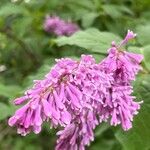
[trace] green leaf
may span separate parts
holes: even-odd
[[[82,26],[86,28],[91,26],[96,18],[96,16],[97,18],[99,14],[95,12],[88,12],[90,13],[86,13],[82,18]]]
[[[107,5],[103,5],[103,9],[105,13],[113,18],[117,18],[123,15],[122,14],[122,13],[117,5],[111,5],[113,4],[109,5],[111,4]],[[112,14],[112,12],[113,12],[113,13]]]
[[[125,150],[148,150],[150,147],[149,141],[150,141],[150,103],[150,82],[150,75],[141,75],[137,80],[134,85],[135,93],[136,96],[142,100],[144,100],[144,102],[141,107],[141,109],[139,113],[134,119],[133,124],[133,128],[131,129],[127,132],[125,132],[121,130],[117,131],[115,135],[116,137],[122,145]]]
[[[103,9],[105,13],[113,18],[118,18],[122,16],[124,14],[122,13],[126,13],[132,15],[133,15],[132,11],[129,9],[127,8],[129,7],[122,6],[111,4],[106,4],[102,6]]]
[[[94,3],[91,1],[84,0],[80,1],[68,0],[70,1],[67,0],[67,2],[73,6],[76,6],[77,9],[82,8],[86,9],[91,11],[95,9]]]
[[[51,70],[51,68],[55,61],[55,58],[51,57],[50,59],[45,59],[44,64],[38,69],[36,73],[29,75],[24,81],[23,85],[26,87],[27,87],[31,86],[31,88],[33,84],[33,80],[42,80],[47,73]]]
[[[111,128],[110,129],[110,125],[106,123],[104,123],[100,124],[96,129],[95,134],[95,139],[91,144],[89,148],[89,150],[100,150],[98,149],[107,150],[121,150],[121,146],[119,142],[116,139]]]
[[[150,45],[146,45],[148,46],[143,47],[141,50],[144,56],[144,61],[147,68],[150,69]]]
[[[96,61],[98,63],[103,60],[106,56],[104,55],[96,54],[92,54]]]
[[[26,34],[27,34],[31,27],[31,22],[32,24],[33,19],[34,18],[30,17],[26,16],[28,17],[24,17],[16,19],[13,24],[13,31],[14,29],[15,33],[18,33],[17,36],[21,37]],[[33,38],[32,41],[33,43]]]
[[[137,35],[137,40],[138,40],[140,44],[144,45],[148,45],[150,42],[150,25],[148,24],[146,25],[142,25],[138,27],[137,27],[136,31],[138,36]]]
[[[97,143],[94,143],[91,147],[90,145],[89,150],[121,150],[121,146],[117,143],[115,139],[114,140],[106,139],[100,138],[102,139],[98,139]]]
[[[136,46],[132,46],[128,47],[127,51],[128,49],[128,51],[133,53],[137,53],[141,54],[141,48]]]
[[[76,32],[75,34],[70,37],[61,37],[55,40],[55,42],[59,45],[57,46],[68,45],[73,45],[78,46],[84,48],[88,50],[91,50],[92,52],[107,53],[107,50],[110,46],[112,41],[117,41],[117,42],[121,40],[120,37],[119,37],[112,33],[106,32],[101,32],[98,30],[93,28],[91,29],[90,29],[83,31]]]
[[[15,107],[12,106],[12,107],[3,103],[0,103],[0,120],[2,120],[9,116],[13,113]]]
[[[103,123],[97,127],[95,131],[95,137],[98,137],[102,135],[104,131],[105,132],[109,127],[110,129],[110,125],[107,123]]]
[[[148,70],[149,68],[150,70],[150,45],[147,45],[143,47],[136,47],[132,46],[128,48],[128,51],[135,53],[138,53],[143,55],[144,57],[144,61],[143,59],[144,64]]]
[[[19,86],[15,85],[5,85],[1,83],[0,84],[0,96],[4,96],[10,98],[14,98],[18,93],[22,91],[22,90]]]
[[[8,16],[14,14],[20,14],[26,12],[26,9],[21,5],[17,5],[10,3],[8,3],[0,7],[0,16],[5,16],[3,17]]]

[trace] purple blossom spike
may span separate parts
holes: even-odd
[[[113,79],[110,74],[106,74],[95,62],[94,58],[89,55],[82,55],[80,63],[67,58],[65,59],[56,60],[57,63],[45,77],[45,79],[41,80],[34,81],[34,87],[26,91],[24,96],[15,100],[15,104],[21,104],[27,102],[27,110],[20,114],[23,114],[11,125],[19,127],[19,133],[24,135],[32,131],[36,133],[40,132],[43,121],[48,120],[50,121],[52,127],[56,127],[59,125],[64,127],[72,122],[72,119],[76,117],[76,115],[81,113],[83,108],[87,108],[91,110],[94,108],[97,108],[97,103],[102,104],[106,93],[107,93],[107,88],[111,86],[111,83]],[[15,115],[8,120],[11,121],[15,117],[16,119],[16,112]],[[80,75],[80,79],[78,78]]]
[[[131,129],[134,116],[139,112],[141,102],[134,102],[135,98],[132,94],[133,92],[132,81],[134,81],[138,72],[142,69],[140,65],[143,58],[141,54],[136,54],[121,50],[121,46],[116,45],[116,43],[112,41],[112,46],[109,50],[108,56],[101,62],[97,64],[92,55],[81,55],[81,61],[75,61],[68,58],[56,59],[56,64],[45,77],[43,80],[35,80],[32,88],[26,91],[23,97],[15,99],[14,103],[17,105],[23,104],[23,106],[17,110],[13,116],[9,119],[8,124],[11,126],[16,126],[18,133],[24,136],[32,131],[37,134],[41,131],[43,122],[45,121],[49,121],[51,126],[55,128],[59,126],[62,130],[57,133],[59,137],[57,141],[56,150],[85,150],[85,147],[89,145],[94,139],[94,130],[96,126],[102,122],[110,122],[111,126],[121,125],[124,131]],[[132,31],[128,31],[127,35],[121,44],[126,44],[128,40],[132,39],[136,36]]]
[[[80,149],[81,150],[85,150],[85,146],[90,144],[90,142],[94,140],[94,131],[93,131],[98,123],[97,119],[96,118],[96,114],[94,114],[94,112],[87,109],[84,109],[77,118],[75,118],[74,122],[66,126],[65,129],[62,130],[57,133],[57,134],[59,137],[58,141],[57,139],[57,144],[55,150],[76,150]]]
[[[142,102],[136,102],[134,101],[135,97],[132,96],[133,90],[132,85],[132,81],[136,79],[135,78],[138,72],[142,69],[140,65],[141,62],[143,58],[143,56],[139,54],[136,54],[125,51],[120,50],[120,47],[115,44],[113,41],[112,46],[109,50],[109,54],[108,57],[103,60],[100,64],[101,67],[108,73],[112,73],[114,80],[111,86],[111,88],[109,88],[109,93],[107,97],[106,96],[104,105],[100,106],[99,109],[99,114],[102,118],[101,120],[106,117],[106,119],[111,118],[110,124],[115,126],[119,124],[121,124],[123,129],[126,130],[131,129],[132,125],[133,116],[137,114],[139,109],[140,109],[140,103]],[[128,31],[127,35],[123,41],[127,41],[135,37],[135,35],[132,31]]]
[[[111,120],[110,124],[115,126],[119,124],[121,124],[123,129],[126,130],[130,129],[132,126],[133,116],[137,114],[139,109],[140,109],[140,102],[134,102],[135,97],[134,97],[130,94],[134,91],[132,91],[132,86],[123,86],[117,85],[119,86],[114,86],[112,89],[111,99],[112,103],[107,109],[109,108],[110,116],[111,116]]]
[[[117,46],[109,49],[109,53],[108,57],[104,59],[101,63],[101,65],[105,68],[106,72],[110,72],[114,73],[114,78],[121,81],[122,80],[124,82],[135,80],[135,75],[142,69],[140,65],[141,62],[143,58],[143,55],[139,54],[135,54],[130,52],[125,51],[121,51],[117,49]]]
[[[71,23],[73,22],[65,21],[56,16],[51,16],[53,17],[47,16],[44,23],[44,30],[49,33],[53,33],[58,36],[64,36],[62,35],[69,36],[78,31],[79,29],[80,28],[76,25],[78,24]]]
[[[56,127],[58,125],[64,126],[70,123],[72,118],[71,115],[71,110],[69,113],[68,109],[69,107],[73,109],[74,110],[80,110],[81,108],[80,99],[82,99],[82,96],[80,90],[76,87],[75,83],[70,81],[70,79],[72,75],[73,70],[77,68],[78,64],[77,62],[66,58],[67,59],[55,60],[58,62],[46,76],[45,79],[36,81],[33,87],[25,92],[25,96],[18,98],[15,100],[15,104],[19,105],[26,102],[27,103],[23,107],[16,111],[15,115],[10,118],[9,121],[9,125],[18,127],[18,131],[21,135],[25,135],[31,131],[38,133],[41,131],[41,127],[44,120],[50,120],[52,126]],[[73,89],[77,89],[75,90],[73,92]]]

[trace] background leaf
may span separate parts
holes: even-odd
[[[148,24],[146,25],[142,25],[137,27],[136,32],[137,30],[137,36],[138,34],[137,38],[140,44],[144,45],[148,45],[150,42],[150,25]]]
[[[108,32],[101,32],[96,29],[87,29],[89,30],[81,31],[80,31],[76,33],[70,37],[61,37],[55,40],[55,41],[59,46],[66,45],[75,45],[89,50],[93,52],[106,53],[107,53],[107,49],[109,48],[112,41],[117,41],[117,42],[121,40],[118,36],[112,33]]]
[[[9,3],[5,4],[5,5],[0,7],[0,16],[2,17],[6,16],[4,17],[14,14],[20,14],[28,12],[27,11],[23,6],[19,6],[14,4]]]
[[[0,121],[11,115],[14,111],[15,109],[15,107],[8,105],[5,104],[0,102]]]
[[[149,140],[150,142],[150,114],[150,103],[149,99],[150,95],[150,75],[144,75],[139,77],[134,86],[135,91],[135,95],[137,95],[138,99],[143,100],[144,100],[144,102],[141,107],[141,109],[139,113],[135,118],[133,122],[133,128],[131,129],[127,132],[120,130],[115,133],[115,135],[118,140],[122,145],[125,150],[148,150],[150,147]]]
[[[19,86],[15,85],[17,86],[13,85],[8,85],[0,84],[0,96],[4,96],[10,98],[14,98],[14,95],[15,97],[18,93],[19,95],[19,92],[23,91],[22,90]]]

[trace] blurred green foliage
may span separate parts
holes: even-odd
[[[138,77],[138,79],[134,82],[135,94],[139,100],[144,100],[139,115],[135,117],[133,129],[125,133],[118,127],[110,127],[106,124],[103,124],[95,129],[95,141],[86,149],[93,150],[150,150],[150,76],[150,6],[150,0],[82,0],[78,1],[72,0],[0,0],[0,150],[36,150],[54,149],[56,137],[55,135],[56,131],[49,129],[49,125],[45,124],[42,131],[39,135],[31,134],[25,137],[17,136],[15,129],[11,129],[7,124],[7,118],[13,113],[16,108],[12,104],[12,99],[22,94],[28,87],[32,86],[32,79],[42,79],[45,74],[49,71],[55,60],[55,58],[66,57],[70,57],[76,59],[83,53],[93,54],[98,62],[106,55],[106,54],[112,40],[119,41],[129,28],[138,34],[137,39],[126,47],[129,51],[137,52],[144,54],[145,58],[142,65],[143,65],[144,69]],[[53,15],[57,15],[66,20],[72,20],[78,24],[82,30],[69,37],[62,37],[58,38],[43,31],[43,23],[46,15]]]

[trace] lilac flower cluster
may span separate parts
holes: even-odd
[[[135,97],[132,96],[133,88],[131,83],[135,78],[136,74],[142,69],[140,65],[143,58],[143,56],[139,54],[130,53],[126,51],[122,51],[120,47],[136,36],[132,31],[128,31],[127,35],[119,46],[112,42],[112,46],[109,50],[108,56],[101,62],[97,64],[91,55],[82,55],[80,61],[75,61],[68,58],[64,58],[56,60],[56,64],[46,76],[44,80],[36,80],[33,88],[26,91],[24,96],[19,98],[15,99],[14,103],[17,105],[25,104],[21,108],[16,111],[14,115],[9,120],[9,126],[17,126],[18,133],[24,136],[32,131],[37,134],[41,131],[42,122],[46,121],[50,122],[51,127],[57,128],[59,126],[63,128],[56,134],[59,136],[55,150],[84,150],[86,145],[89,145],[94,139],[94,128],[102,122],[110,122],[110,125],[114,126],[121,124],[124,131],[129,130],[132,126],[133,117],[137,114],[140,107],[140,102],[134,102]]]
[[[56,16],[51,16],[53,17],[47,16],[44,23],[44,30],[49,33],[52,33],[58,36],[69,36],[78,31],[79,30],[79,26],[78,28],[77,24],[75,24],[69,21],[65,21]]]

